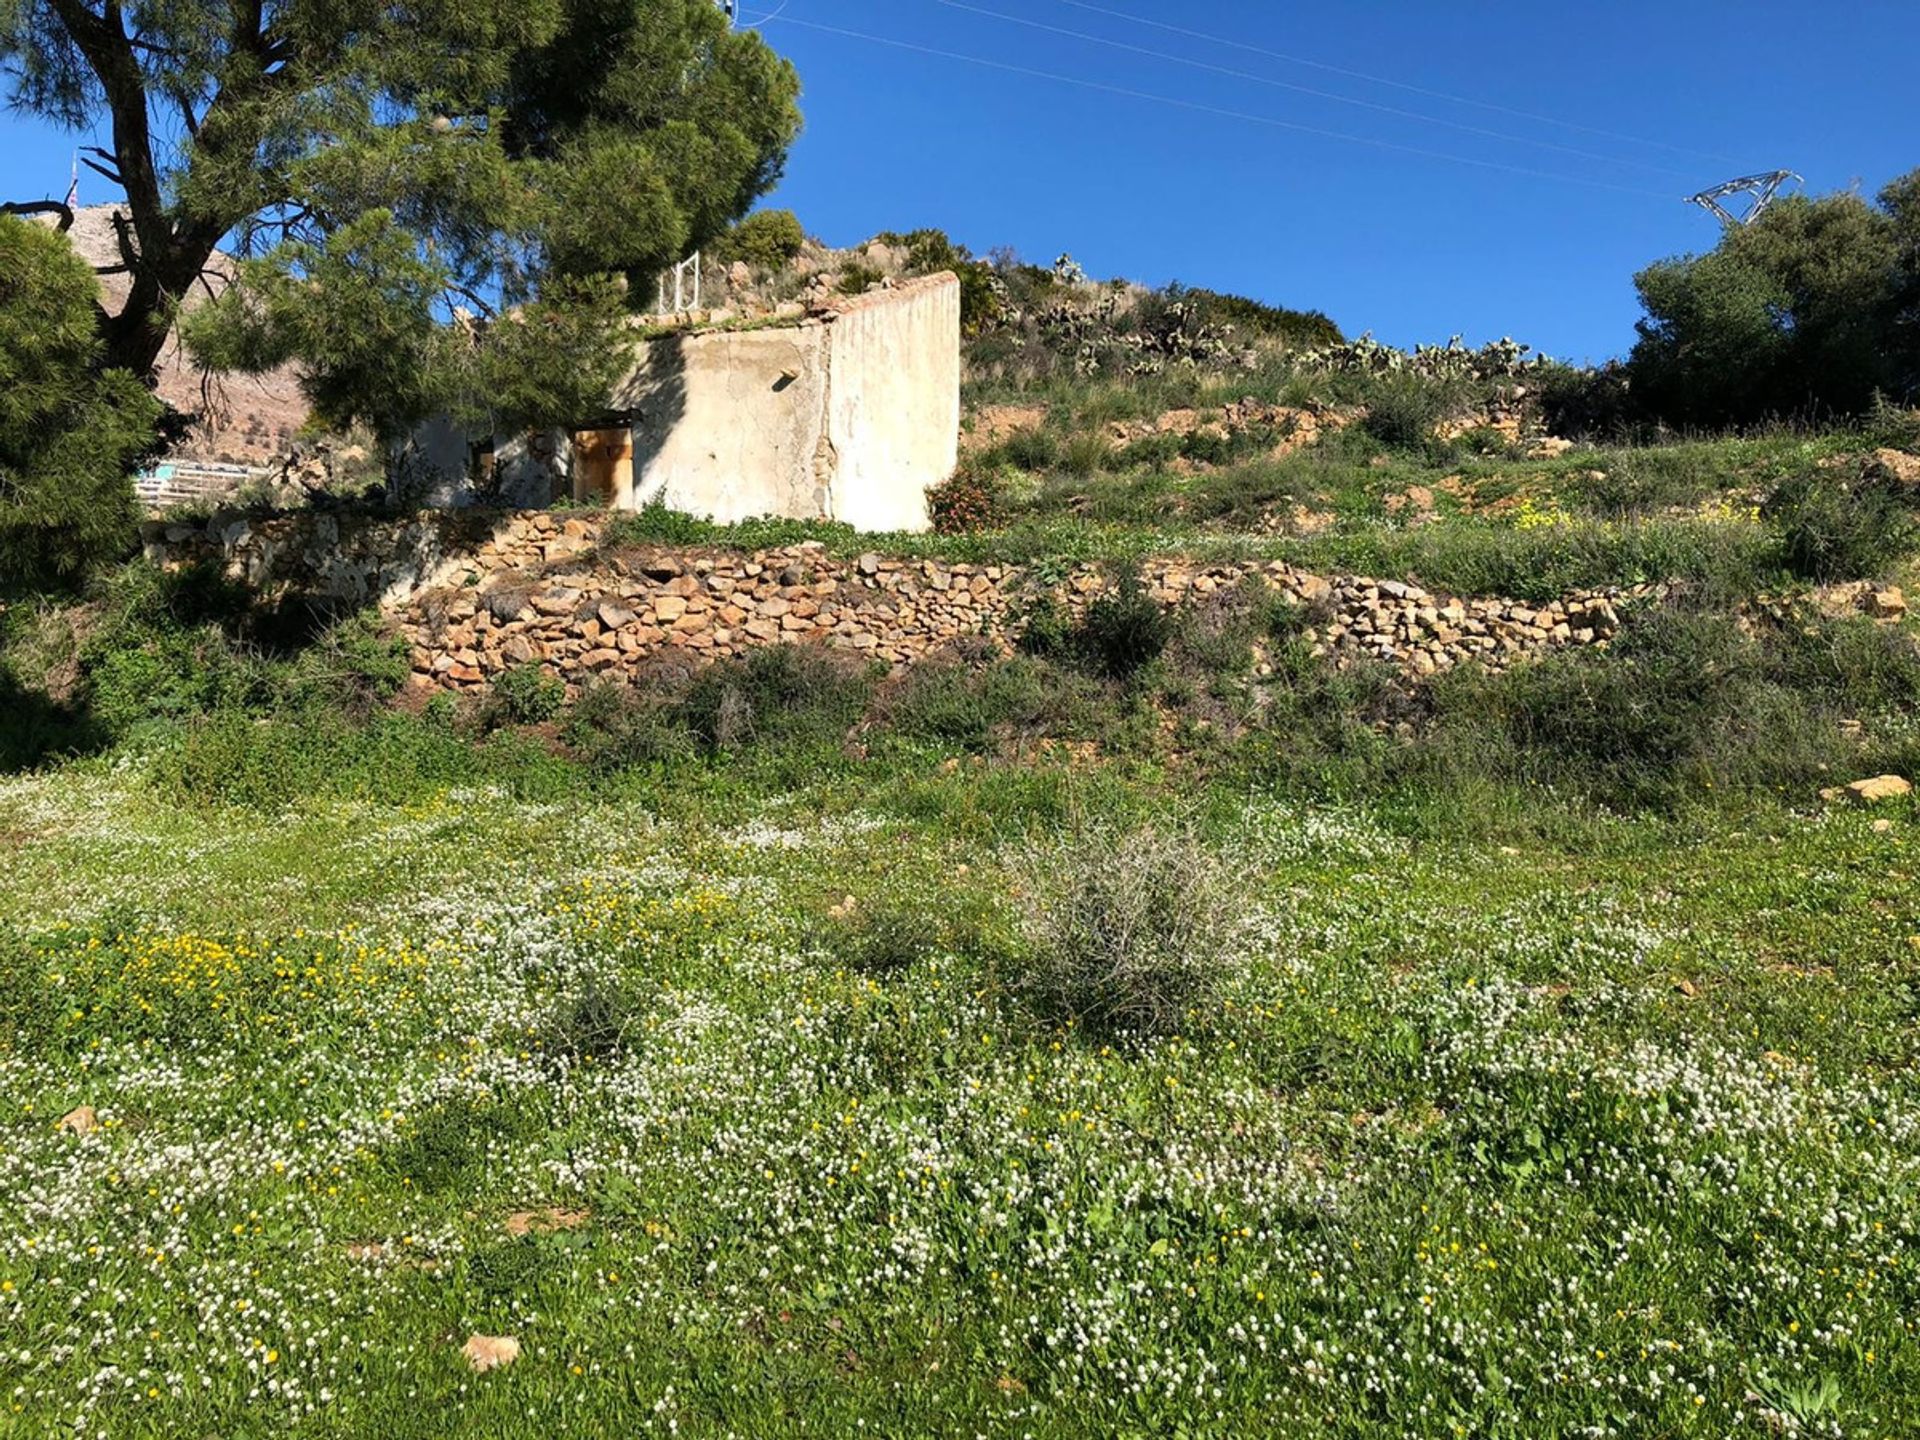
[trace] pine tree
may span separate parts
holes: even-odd
[[[224,241],[244,256],[236,282],[190,318],[189,343],[220,369],[297,362],[323,419],[370,422],[389,433],[460,396],[485,395],[491,406],[586,405],[614,379],[622,290],[718,234],[773,184],[798,125],[796,74],[754,34],[733,32],[712,0],[438,0],[398,7],[357,0],[0,0],[0,56],[15,107],[78,130],[104,125],[112,140],[87,160],[125,194],[118,239],[131,294],[120,314],[98,316],[98,370],[148,375],[187,297]]]

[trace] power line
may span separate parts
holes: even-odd
[[[1465,105],[1628,143],[1653,147],[1696,157],[1736,163],[1724,155],[1575,122],[1502,104],[1424,87],[1283,52],[1245,42],[1117,10],[1086,0],[1057,0],[1061,4],[1159,30],[1277,60],[1460,105]]]
[[[961,0],[933,0],[937,4],[1018,25],[1234,78],[1398,117],[1436,125],[1484,137],[1554,151],[1606,164],[1617,164],[1685,177],[1689,172],[1646,161],[1608,155],[1461,122],[1297,84],[1256,73],[1239,70],[990,9]]]
[[[998,70],[1005,72],[1215,116],[1450,163],[1669,201],[1671,196],[1658,191],[1422,148],[1255,114],[962,53],[788,16],[780,19],[778,23]]]

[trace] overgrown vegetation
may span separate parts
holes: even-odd
[[[1883,396],[1907,402],[1920,395],[1920,340],[1913,322],[1920,289],[1920,170],[1888,184],[1874,204],[1851,191],[1815,199],[1797,195],[1776,202],[1749,225],[1728,227],[1714,251],[1652,265],[1635,278],[1646,313],[1628,367],[1634,403],[1643,413],[1676,427],[1747,425],[1784,415],[1816,418],[1864,414]]]
[[[807,237],[800,222],[791,210],[767,209],[754,212],[739,221],[709,247],[707,253],[720,264],[740,262],[765,270],[775,269],[791,261],[802,249]]]
[[[1139,1039],[1176,1035],[1194,1028],[1204,1011],[1216,1007],[1244,960],[1241,949],[1249,917],[1242,901],[1245,879],[1191,834],[1157,827],[1130,832],[1097,828],[1068,835],[1022,858],[1016,870],[1023,895],[1022,925],[1029,952],[1014,983],[1046,1015],[1103,1036]]]
[[[37,590],[71,587],[99,562],[120,559],[132,546],[137,515],[131,472],[153,447],[163,407],[131,372],[102,368],[104,345],[96,330],[97,283],[90,269],[54,230],[0,213],[0,599]]]
[[[0,1306],[5,1404],[34,1433],[442,1433],[931,1434],[1908,1434],[1920,1420],[1912,1195],[1920,1169],[1910,798],[1854,816],[1832,788],[1869,775],[1920,776],[1920,637],[1904,616],[1920,535],[1920,417],[1899,407],[1904,333],[1887,329],[1911,208],[1901,190],[1880,207],[1812,201],[1650,281],[1645,347],[1630,367],[1576,372],[1508,342],[1398,350],[1238,296],[1094,284],[1074,265],[976,259],[937,230],[881,237],[915,269],[961,274],[980,437],[930,502],[935,534],[881,537],[792,519],[720,525],[656,505],[608,520],[594,565],[639,546],[788,546],[1021,565],[1026,612],[899,671],[832,649],[774,643],[707,665],[669,645],[629,684],[521,664],[464,697],[412,686],[415,658],[378,616],[249,587],[215,568],[84,567],[110,543],[37,519],[15,574],[67,589],[0,607],[0,1047]],[[1373,628],[1336,643],[1358,587],[1212,580],[1171,611],[1147,589],[1140,561],[1175,551],[1392,580],[1525,605],[1608,587],[1578,644],[1440,663]],[[59,375],[76,352],[56,283],[1,292],[0,422],[54,433],[115,397]],[[721,253],[764,268],[802,243],[794,217],[762,211],[726,234]],[[475,632],[518,620],[536,576],[477,581]],[[1663,384],[1724,426],[1791,411],[1796,423],[1675,440]],[[344,266],[405,275],[420,260],[377,217]],[[1713,355],[1750,368],[1718,399],[1684,372]],[[474,1374],[466,1336],[511,1367]],[[780,584],[815,583],[807,551]]]

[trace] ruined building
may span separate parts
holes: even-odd
[[[799,313],[669,333],[639,343],[635,364],[614,395],[612,412],[590,428],[521,435],[477,435],[444,418],[422,427],[395,462],[400,484],[429,503],[542,507],[564,494],[580,502],[632,509],[654,502],[724,522],[765,515],[838,520],[870,531],[926,528],[926,488],[947,478],[956,464],[960,408],[960,297],[957,277],[943,272],[850,297],[834,297]]]

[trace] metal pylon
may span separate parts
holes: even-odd
[[[1689,197],[1688,202],[1707,210],[1729,226],[1750,225],[1773,201],[1784,184],[1803,180],[1797,173],[1784,169],[1733,179]],[[1752,198],[1744,213],[1737,213],[1721,203],[1723,199],[1743,194]]]

